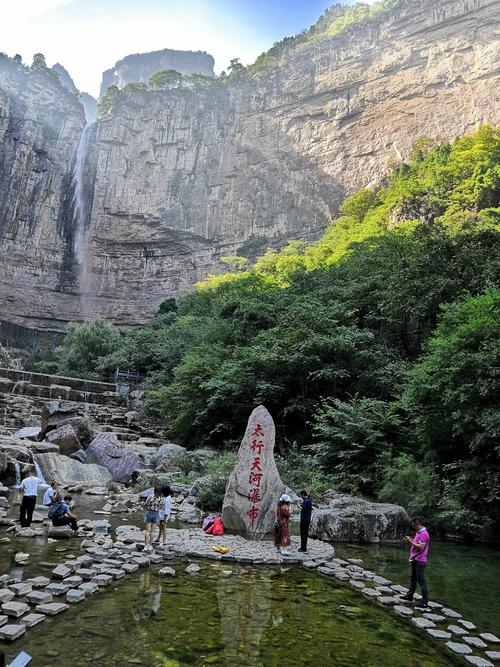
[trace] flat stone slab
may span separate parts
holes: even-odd
[[[464,627],[466,629],[470,631],[476,630],[477,629],[475,624],[469,621],[459,618],[461,619],[457,619],[457,623]]]
[[[85,591],[78,589],[70,589],[66,595],[66,600],[69,604],[73,604],[81,602],[85,599],[86,594]]]
[[[491,633],[482,633],[478,636],[486,642],[491,644],[500,643],[500,639],[495,635]]]
[[[124,573],[130,574],[136,572],[140,566],[136,563],[124,563],[121,567],[121,569],[126,572]]]
[[[465,636],[464,638],[463,636],[463,641],[469,645],[476,648],[487,648],[487,644],[482,640],[478,637],[470,636]]]
[[[109,575],[103,574],[99,574],[101,575],[96,575],[91,581],[92,583],[96,583],[99,587],[103,587],[108,585],[112,583],[113,579],[113,577]]]
[[[124,577],[126,573],[124,569],[120,568],[112,568],[107,570],[107,574],[113,577],[113,579],[119,579]]]
[[[494,662],[500,662],[500,651],[485,651],[485,653],[489,659],[493,661]]]
[[[8,620],[8,617],[5,615],[0,615],[0,627],[6,624]]]
[[[444,607],[442,607],[441,612],[443,614],[449,618],[456,619],[460,618],[462,617],[460,613],[459,613],[454,610]]]
[[[394,611],[400,616],[405,617],[409,617],[413,616],[413,611],[411,608],[400,605],[395,605],[394,607]]]
[[[4,589],[0,589],[0,604],[7,603],[5,602],[10,602],[15,596],[14,592],[9,589],[5,588]]]
[[[50,579],[46,577],[42,576],[36,576],[38,577],[31,578],[26,581],[31,584],[32,588],[44,588],[50,584]]]
[[[435,624],[431,621],[427,619],[423,618],[415,617],[411,619],[413,624],[417,627],[423,629],[434,628]]]
[[[134,562],[140,567],[146,567],[148,564],[149,566],[149,559],[142,557],[136,557],[135,559],[134,557]]]
[[[31,628],[37,625],[45,620],[45,615],[43,614],[31,613],[24,616],[20,619],[20,623],[24,625],[27,628]]]
[[[363,595],[368,598],[376,598],[382,595],[381,594],[377,589],[368,588],[364,588],[362,591]]]
[[[29,605],[25,603],[15,602],[7,602],[1,605],[2,612],[6,615],[10,617],[18,618],[29,611],[30,609]]]
[[[64,583],[51,583],[44,589],[50,593],[54,596],[58,596],[63,595],[69,590],[70,586]]]
[[[399,601],[397,598],[388,596],[382,596],[384,595],[377,597],[376,600],[377,604],[381,605],[382,606],[395,606]]]
[[[436,623],[446,621],[446,617],[439,614],[431,613],[425,613],[424,612],[423,617]]]
[[[431,628],[427,628],[426,630],[429,634],[431,636],[434,638],[443,640],[447,640],[451,639],[451,633],[442,630]]]
[[[493,663],[492,663],[484,658],[477,656],[472,655],[474,656],[467,655],[469,656],[464,656],[466,661],[473,665],[475,666],[473,667],[493,667]]]
[[[83,582],[83,578],[81,576],[77,575],[73,575],[64,580],[65,583],[69,584],[72,588],[76,588],[77,587]]]
[[[45,590],[36,590],[31,592],[25,597],[29,602],[35,604],[41,604],[53,601],[53,595],[49,592]]]
[[[35,606],[36,611],[42,614],[53,616],[63,612],[69,608],[69,604],[54,602],[43,604]]]
[[[458,655],[464,655],[472,653],[472,648],[466,644],[450,641],[446,642],[446,646],[449,650]]]
[[[158,571],[159,576],[166,577],[174,577],[176,573],[176,572],[173,568],[169,567],[165,567],[161,569]]]
[[[7,641],[13,641],[25,634],[26,630],[26,626],[22,624],[8,624],[0,628],[0,639]]]
[[[8,586],[9,589],[13,592],[15,596],[21,597],[26,595],[32,591],[32,585],[27,582],[21,582],[19,583],[15,583]]]
[[[83,580],[88,581],[98,574],[98,569],[93,567],[89,568],[80,568],[78,576]]]
[[[57,567],[52,570],[52,575],[54,578],[63,579],[67,578],[71,575],[73,570],[65,565],[58,565]]]
[[[363,590],[365,587],[365,585],[363,581],[356,580],[354,579],[350,579],[349,584],[352,588],[359,590]]]
[[[79,586],[79,590],[83,591],[85,594],[85,596],[89,596],[94,594],[95,593],[99,590],[99,588],[98,584],[91,582],[84,582]]]
[[[382,585],[384,586],[388,586],[393,585],[391,581],[383,577],[379,576],[374,576],[372,581],[376,584]]]
[[[463,627],[456,625],[453,624],[448,626],[447,630],[455,635],[462,636],[468,634],[468,631],[463,628]]]

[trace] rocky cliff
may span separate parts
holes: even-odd
[[[75,100],[58,119],[65,134],[66,151],[56,142],[45,150],[55,158],[46,170],[60,174],[49,183],[33,165],[37,150],[46,144],[40,135],[23,149],[10,139],[10,152],[2,154],[2,195],[23,199],[28,185],[35,214],[26,224],[10,206],[4,223],[15,231],[1,235],[5,260],[0,295],[1,318],[32,327],[62,329],[65,322],[100,312],[125,329],[146,321],[164,298],[191,290],[194,282],[220,269],[219,257],[230,254],[252,256],[269,246],[278,246],[293,238],[313,238],[321,232],[345,195],[382,178],[390,162],[407,157],[417,136],[451,139],[485,122],[498,123],[498,68],[495,58],[494,29],[499,17],[499,0],[406,0],[376,20],[298,50],[280,65],[223,83],[219,81],[188,89],[152,91],[135,87],[117,95],[108,113],[94,126],[84,162],[87,186],[94,183],[87,219],[73,222],[66,215],[68,196],[60,181],[71,182],[71,155],[76,155],[77,132],[81,130],[81,113]],[[82,233],[79,260],[71,255],[71,238],[76,223]],[[52,251],[36,254],[34,236],[44,240]],[[30,97],[29,110],[40,109]],[[8,108],[1,121],[8,123]]]
[[[196,73],[210,76],[214,76],[214,60],[212,56],[205,52],[182,51],[170,49],[165,49],[153,52],[129,55],[115,63],[114,67],[106,70],[103,74],[100,92],[100,97],[105,94],[108,87],[114,85],[120,88],[130,83],[146,82],[156,73],[163,70],[172,69],[184,75]]]

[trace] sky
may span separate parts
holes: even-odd
[[[244,65],[253,62],[258,55],[286,36],[295,34],[313,24],[322,13],[337,0],[20,0],[16,3],[11,0],[0,0],[0,50],[11,56],[19,52],[29,65],[35,52],[43,53],[49,66],[59,62],[67,69],[79,89],[97,96],[103,71],[128,54],[145,52],[168,48],[187,50],[204,50],[214,56],[216,74],[226,68],[231,58],[239,57]],[[341,0],[349,3],[353,0]]]

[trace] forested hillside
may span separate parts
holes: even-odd
[[[380,189],[363,190],[343,202],[340,215],[317,243],[293,242],[280,252],[269,251],[250,269],[244,257],[229,259],[238,272],[210,278],[180,302],[166,301],[150,324],[123,338],[102,320],[72,329],[55,364],[66,373],[105,373],[117,367],[134,368],[147,376],[146,411],[176,443],[226,449],[236,448],[251,409],[263,402],[276,419],[282,464],[290,483],[311,486],[316,494],[328,486],[398,503],[432,517],[434,525],[477,536],[499,521],[500,420],[497,403],[500,360],[499,256],[500,132],[485,126],[468,136],[436,146],[419,139],[407,164],[396,165]],[[103,346],[98,354],[88,355],[93,334]]]

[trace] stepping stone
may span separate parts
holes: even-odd
[[[73,604],[81,602],[85,599],[85,591],[78,589],[70,589],[66,595],[66,600],[69,604]]]
[[[52,570],[52,577],[60,579],[64,579],[68,577],[72,574],[72,570],[68,567],[65,565],[60,565],[58,566]]]
[[[120,568],[112,568],[107,571],[108,575],[112,576],[116,580],[124,577],[125,575],[125,570],[124,570]]]
[[[8,586],[8,587],[14,594],[14,595],[19,597],[24,596],[28,593],[32,591],[32,585],[26,582],[19,583],[15,583]]]
[[[99,590],[99,588],[98,584],[90,582],[84,582],[86,583],[82,583],[79,587],[79,591],[80,590],[84,592],[86,597],[87,597],[95,593]]]
[[[360,590],[363,590],[365,587],[365,585],[363,581],[356,580],[352,579],[350,579],[349,584],[352,588]]]
[[[476,630],[477,629],[474,623],[468,621],[461,618],[462,619],[457,619],[457,622],[465,628],[470,631]]]
[[[394,610],[399,616],[406,617],[410,617],[413,615],[413,611],[411,608],[400,605],[396,605],[394,606]]]
[[[165,567],[161,569],[160,569],[158,575],[164,577],[174,577],[176,573],[174,569],[170,567]]]
[[[5,602],[10,602],[15,596],[14,592],[9,589],[3,588],[5,589],[0,589],[0,604],[7,603]]]
[[[375,598],[380,596],[381,594],[377,589],[365,588],[362,591],[363,595],[368,598]]]
[[[73,588],[77,587],[82,583],[83,579],[81,576],[77,575],[73,575],[64,580],[68,584]]]
[[[488,643],[500,643],[500,639],[498,637],[491,633],[482,633],[479,635],[481,639]]]
[[[36,576],[38,577],[31,578],[27,580],[27,583],[30,583],[32,586],[32,588],[43,588],[50,584],[50,579],[46,577],[42,576]]]
[[[48,592],[55,596],[59,596],[65,594],[69,590],[70,586],[64,583],[51,583],[44,589]]]
[[[441,622],[446,620],[446,617],[443,616],[438,614],[430,613],[425,613],[424,612],[423,617],[434,622]]]
[[[81,556],[80,555],[77,559],[77,560],[81,565],[82,567],[91,566],[93,563],[93,558],[86,554]]]
[[[351,579],[360,581],[364,580],[364,578],[363,573],[353,572],[351,572],[350,575]]]
[[[113,579],[113,577],[109,575],[103,574],[99,574],[101,575],[96,575],[91,581],[92,583],[96,583],[99,587],[103,587],[108,585],[112,583]]]
[[[24,616],[20,619],[20,623],[24,625],[27,628],[32,628],[40,623],[45,620],[45,615],[43,614],[31,613]]]
[[[494,662],[500,662],[500,651],[485,651],[485,653],[489,659],[493,661]]]
[[[26,626],[22,624],[9,624],[4,626],[0,628],[0,639],[7,641],[13,641],[22,636],[26,631]]]
[[[427,632],[433,637],[437,639],[448,640],[451,638],[451,633],[445,631],[432,628],[426,628]]]
[[[29,605],[25,603],[13,602],[7,602],[1,605],[2,612],[10,617],[18,618],[29,611],[30,609]]]
[[[388,596],[380,596],[376,598],[376,601],[379,605],[386,606],[396,605],[399,601],[397,598]]]
[[[455,619],[461,618],[461,614],[451,609],[443,607],[441,610],[441,613],[450,618]]]
[[[42,604],[35,606],[36,611],[43,614],[52,616],[61,613],[69,608],[69,605],[67,604],[55,602],[50,603]]]
[[[5,615],[0,615],[0,627],[6,624],[8,620],[8,617]]]
[[[52,602],[53,598],[52,594],[44,590],[36,590],[29,593],[26,597],[29,602],[35,604],[41,604],[49,602]]]
[[[113,568],[119,567],[121,564],[121,562],[119,560],[107,558],[103,561],[103,564],[107,565]]]
[[[68,568],[73,572],[75,572],[79,570],[82,566],[81,561],[78,559],[72,559],[65,561],[64,566]]]
[[[404,595],[408,593],[408,589],[406,587],[399,585],[395,584],[397,585],[392,585],[391,588],[392,590],[401,594]]]
[[[163,555],[162,554],[152,553],[154,554],[150,554],[149,559],[150,557],[150,562],[156,564],[160,563],[163,559]],[[219,561],[220,557],[218,554],[207,554],[206,557],[208,558],[212,558],[210,557],[215,556],[214,560],[215,559]],[[255,559],[253,562],[255,563]]]
[[[466,644],[450,641],[446,642],[446,646],[449,650],[458,655],[464,655],[472,653],[472,648]]]
[[[477,648],[487,648],[487,644],[482,640],[478,637],[474,637],[466,636],[464,638],[463,636],[463,641],[469,645],[474,647]]]
[[[417,627],[421,629],[435,628],[435,624],[431,621],[427,619],[423,618],[415,618],[415,617],[411,619],[413,624]]]
[[[432,601],[430,601],[429,600],[428,605],[431,609],[442,609],[443,605],[439,603]]]
[[[193,563],[186,567],[185,572],[191,575],[195,575],[196,574],[200,571],[200,567],[197,565]]]
[[[121,566],[125,573],[130,574],[136,572],[140,566],[136,563],[125,563]]]
[[[148,564],[149,566],[149,559],[142,557],[136,557],[135,559],[134,557],[134,562],[140,567],[146,567]]]
[[[467,655],[469,656],[464,656],[466,661],[475,666],[476,667],[493,667],[493,663],[490,662],[490,661],[478,656],[473,656]]]
[[[334,576],[337,580],[342,581],[348,581],[350,578],[348,574],[341,572],[334,572]]]
[[[79,574],[78,576],[83,580],[88,581],[98,574],[98,570],[96,568],[92,567],[93,568],[82,568],[79,570]]]
[[[389,586],[393,583],[391,581],[383,577],[379,576],[375,576],[373,579],[374,583],[377,584],[385,586]]]
[[[447,630],[454,634],[460,636],[468,634],[468,631],[461,627],[456,625],[449,625]]]
[[[394,591],[390,588],[386,586],[377,586],[376,588],[381,594],[386,596],[393,597],[394,595]],[[400,597],[396,596],[399,601]]]

